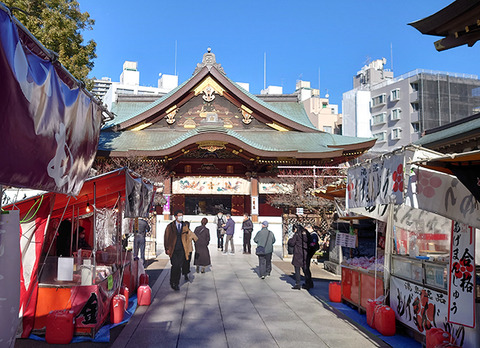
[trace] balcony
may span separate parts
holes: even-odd
[[[419,122],[419,113],[418,111],[414,111],[410,113],[411,118],[410,121],[411,123],[415,123]]]

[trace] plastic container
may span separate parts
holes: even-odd
[[[137,291],[137,297],[138,305],[141,306],[149,306],[151,302],[151,289],[149,285],[140,285]]]
[[[440,328],[432,328],[426,332],[426,348],[434,348],[439,347],[443,344],[448,343],[448,344],[453,343],[453,339],[451,335],[447,332]]]
[[[148,274],[144,273],[140,275],[139,286],[144,285],[149,285],[149,278]]]
[[[111,323],[116,324],[117,324],[123,321],[125,310],[125,296],[120,294],[113,296],[113,298],[111,304],[110,319]]]
[[[370,299],[367,300],[366,313],[367,323],[371,328],[375,329],[375,310],[377,306],[382,305],[382,301]]]
[[[120,294],[124,296],[125,298],[125,310],[129,309],[128,308],[129,296],[129,288],[124,285],[120,287]]]
[[[331,302],[335,302],[340,303],[341,301],[341,284],[338,282],[330,282],[329,285],[329,298]]]
[[[378,305],[375,310],[375,327],[378,332],[385,336],[391,336],[395,335],[396,329],[396,325],[395,314],[393,310],[389,306],[383,305]]]
[[[74,329],[74,316],[73,311],[69,310],[62,311],[51,311],[47,316],[46,330],[45,337],[46,342],[50,344],[68,344],[72,341],[73,337]]]

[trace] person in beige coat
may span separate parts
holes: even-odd
[[[189,281],[188,273],[190,273],[191,255],[192,257],[193,247],[193,241],[197,241],[199,239],[198,238],[195,233],[190,230],[190,224],[187,220],[183,225],[183,229],[182,238],[185,234],[186,236],[185,255],[185,260],[182,266],[182,273],[184,276],[185,281]]]

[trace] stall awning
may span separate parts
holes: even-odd
[[[419,163],[418,164],[427,168],[453,175],[455,175],[475,197],[480,202],[480,150],[479,150],[455,154],[451,154]]]

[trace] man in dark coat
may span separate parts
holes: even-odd
[[[292,265],[294,265],[295,273],[295,278],[296,282],[292,289],[301,290],[300,280],[301,281],[300,273],[300,269],[304,269],[306,265],[307,252],[308,240],[305,229],[301,225],[297,224],[293,226],[294,234],[288,241],[288,245],[295,248],[294,249],[292,261]]]
[[[178,291],[179,289],[179,283],[181,275],[181,269],[186,259],[187,251],[186,253],[187,243],[187,233],[183,233],[183,211],[180,210],[175,213],[175,220],[168,224],[165,230],[164,239],[164,245],[166,254],[169,255],[171,263],[170,284],[173,290]]]
[[[244,219],[242,223],[242,230],[244,231],[243,240],[243,254],[251,254],[251,236],[253,229],[253,223],[249,217],[248,214],[244,214]]]

